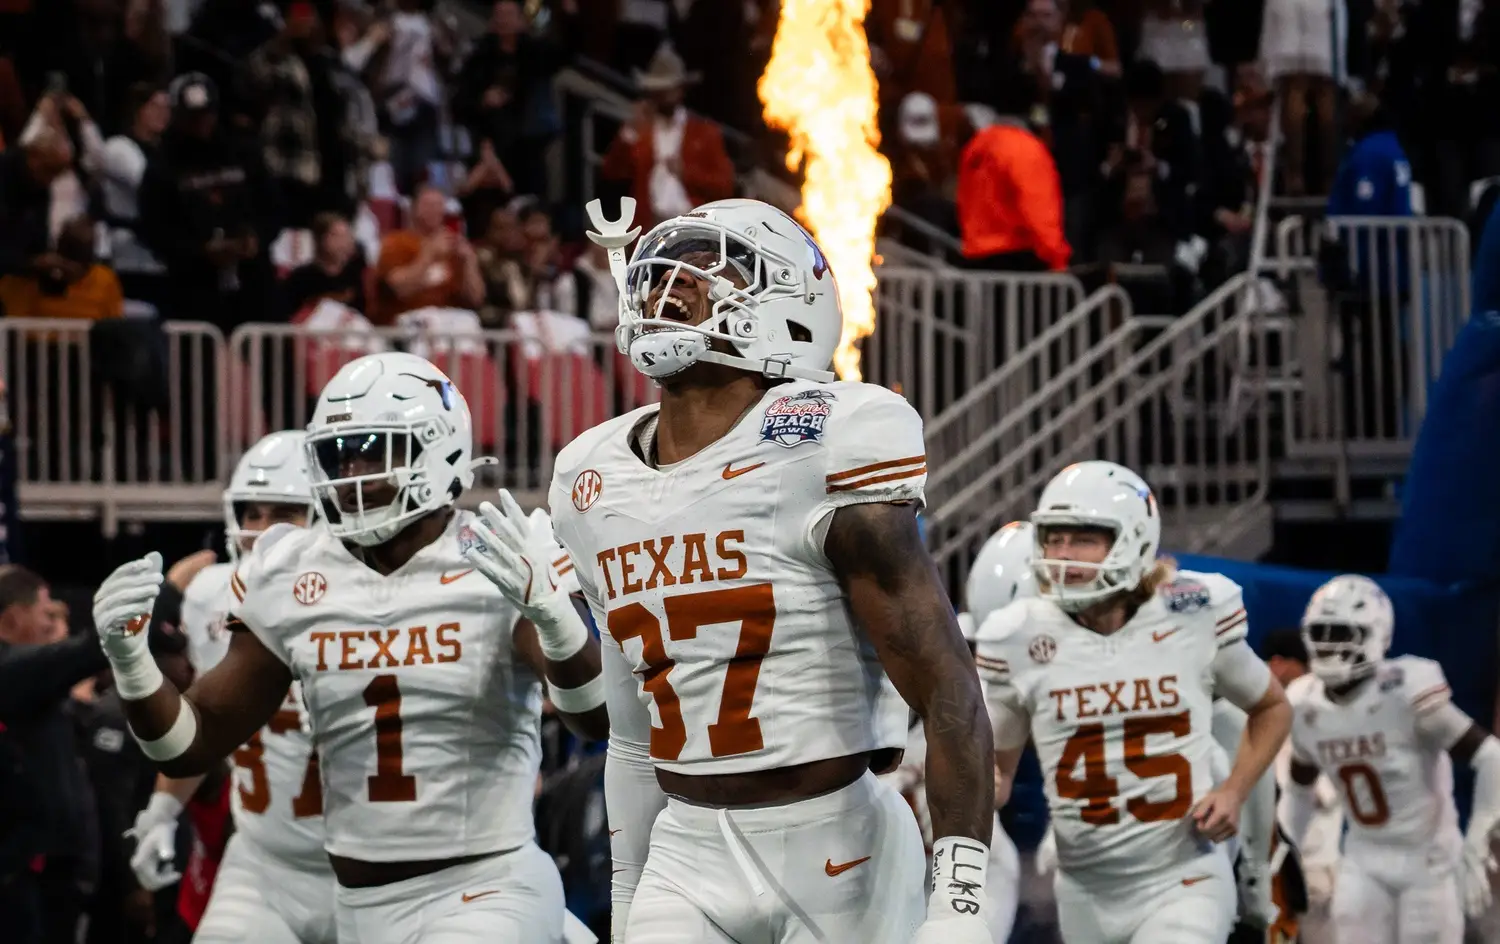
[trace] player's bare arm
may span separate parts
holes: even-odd
[[[984,700],[974,664],[917,529],[914,503],[868,503],[845,506],[834,513],[824,546],[854,614],[874,644],[884,668],[903,697],[924,722],[928,740],[927,781],[935,835],[967,837],[988,844],[993,823],[994,797],[994,758]]]
[[[994,777],[995,787],[994,807],[999,810],[1008,802],[1014,785],[1016,772],[1025,746],[1018,748],[995,750],[995,773]]]
[[[160,555],[153,552],[142,559],[122,565],[101,586],[95,597],[95,624],[109,658],[131,730],[146,755],[160,765],[161,772],[173,778],[205,773],[262,727],[278,709],[292,680],[289,669],[248,632],[236,632],[224,661],[182,693],[162,675],[147,648],[142,616],[150,613],[162,580]]]
[[[1236,642],[1229,657],[1242,659],[1250,670],[1246,675],[1263,676],[1267,683],[1263,692],[1253,703],[1246,705],[1243,689],[1235,691],[1233,685],[1224,696],[1242,708],[1247,714],[1244,732],[1230,772],[1226,780],[1202,799],[1193,814],[1200,832],[1212,841],[1221,842],[1237,834],[1241,808],[1261,777],[1274,761],[1291,728],[1292,710],[1280,683],[1264,667],[1244,642]]]
[[[541,646],[537,628],[529,619],[518,622],[514,635],[515,644],[521,656],[538,676],[545,679],[550,691],[563,690],[575,690],[588,685],[602,674],[599,645],[586,646],[562,661],[553,661],[547,658]],[[571,731],[582,737],[593,740],[601,740],[609,736],[609,717],[606,707],[602,704],[577,712],[563,710],[554,703],[559,716]]]

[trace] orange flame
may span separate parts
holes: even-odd
[[[876,284],[873,268],[876,221],[890,203],[891,170],[888,162],[878,151],[878,94],[863,25],[870,0],[783,0],[771,57],[757,88],[767,122],[791,135],[786,165],[791,170],[805,169],[800,218],[818,240],[837,279],[844,318],[843,335],[834,359],[834,368],[843,379],[861,379],[858,342],[873,331],[875,318],[873,294]]]

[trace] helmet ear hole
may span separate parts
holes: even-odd
[[[788,320],[787,323],[790,340],[801,343],[809,343],[814,339],[811,330],[799,322]]]

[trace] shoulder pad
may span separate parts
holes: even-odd
[[[1289,701],[1293,706],[1307,704],[1315,695],[1319,687],[1317,677],[1310,672],[1295,679],[1284,688]]]
[[[767,405],[762,422],[762,440],[790,447],[805,441],[820,441],[825,447],[825,488],[835,502],[867,500],[921,500],[927,473],[922,418],[902,396],[882,387],[865,383],[840,382],[795,390]],[[774,410],[800,415],[796,423],[772,423]]]
[[[1201,612],[1213,616],[1215,634],[1221,647],[1245,638],[1248,628],[1248,621],[1244,606],[1242,587],[1222,574],[1190,571],[1180,571],[1161,590],[1168,610],[1184,614]],[[1180,599],[1183,609],[1176,609],[1173,604]]]
[[[182,594],[184,599],[197,602],[201,600],[206,604],[214,604],[222,602],[218,599],[225,594],[229,578],[234,572],[234,566],[228,563],[220,562],[205,567],[196,574]]]
[[[1045,607],[1051,606],[1049,601],[1033,598],[1023,598],[990,614],[978,628],[975,637],[976,662],[982,675],[994,681],[1003,682],[1032,665],[1048,662],[1055,651],[1055,641],[1044,632],[1037,631],[1037,617],[1046,615]]]
[[[1451,690],[1439,662],[1414,656],[1400,656],[1383,662],[1377,671],[1377,682],[1381,691],[1395,693],[1418,713],[1425,713],[1451,700]]]

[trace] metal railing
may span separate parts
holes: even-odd
[[[133,350],[126,351],[118,335],[100,337],[92,323],[70,320],[0,318],[0,367],[4,372],[16,460],[18,503],[25,517],[35,520],[101,520],[107,533],[113,533],[120,519],[192,520],[219,504],[226,459],[224,339],[214,326],[198,323],[167,323],[158,335],[144,330]]]
[[[476,485],[511,488],[524,503],[543,504],[556,453],[585,430],[655,399],[657,390],[616,352],[612,334],[589,334],[563,351],[547,351],[537,339],[523,337],[513,330],[484,332],[458,337],[428,335],[395,329],[318,332],[287,325],[241,326],[229,340],[227,364],[240,394],[229,417],[228,447],[235,457],[269,430],[305,427],[322,387],[344,363],[376,350],[401,349],[424,356],[446,372],[467,400],[474,426],[475,455],[494,456],[498,464],[481,469]]]
[[[1399,463],[1407,459],[1426,411],[1429,390],[1470,311],[1470,252],[1468,231],[1460,221],[1444,218],[1334,217],[1322,227],[1309,227],[1300,217],[1288,217],[1277,228],[1278,253],[1266,266],[1282,278],[1297,314],[1282,325],[1287,353],[1281,374],[1294,382],[1281,385],[1288,402],[1283,411],[1288,455],[1295,458],[1326,459],[1339,464],[1339,479],[1347,479],[1349,463],[1365,459]]]
[[[953,409],[964,393],[1024,349],[1085,299],[1082,282],[1066,273],[996,273],[883,266],[877,270],[875,332],[864,342],[862,363],[865,380],[901,391],[929,422]]]
[[[1131,317],[1114,331],[1090,336],[1086,345],[1024,398],[928,478],[929,540],[952,588],[961,587],[978,546],[1001,525],[1029,513],[1045,483],[1065,464],[1089,458],[1108,458],[1140,471],[1156,490],[1171,547],[1184,550],[1222,548],[1233,542],[1264,507],[1269,487],[1268,410],[1265,396],[1234,412],[1223,409],[1233,374],[1242,362],[1238,350],[1247,318],[1254,325],[1255,308],[1247,305],[1249,276],[1232,278],[1184,316],[1174,319]],[[1027,354],[1036,364],[1005,368],[1021,373],[1041,366],[1045,344]],[[1119,302],[1111,296],[1096,296],[1100,312]],[[948,436],[958,426],[938,429],[938,437]]]

